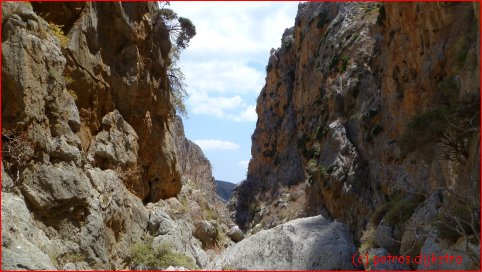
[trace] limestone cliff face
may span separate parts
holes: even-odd
[[[217,241],[227,228],[219,215],[225,207],[210,203],[210,198],[194,198],[195,194],[182,194],[183,179],[199,185],[200,194],[214,198],[214,182],[211,175],[210,165],[198,147],[188,141],[182,132],[182,124],[175,115],[167,74],[171,45],[168,32],[162,19],[158,17],[159,10],[156,3],[45,3],[9,2],[2,5],[2,269],[110,269],[141,268],[132,263],[132,246],[148,236],[154,237],[154,244],[169,242],[175,250],[193,260],[197,267],[203,267],[210,260],[206,250],[229,243]],[[195,219],[190,214],[180,194],[193,203],[203,203]],[[212,232],[201,233],[198,229],[203,227]]]
[[[340,220],[348,225],[358,241],[368,225],[376,229],[377,246],[396,252],[415,254],[421,250],[425,238],[414,242],[413,228],[424,229],[420,237],[427,237],[435,218],[454,207],[448,196],[464,196],[462,201],[472,207],[468,214],[478,214],[479,184],[479,117],[479,6],[468,3],[300,3],[294,27],[286,30],[283,35],[281,48],[273,50],[267,68],[266,84],[261,91],[257,104],[258,121],[252,139],[252,159],[249,165],[247,180],[237,187],[234,200],[231,204],[237,223],[251,232],[275,226],[290,219],[320,214]],[[404,210],[399,218],[394,221],[393,210]]]
[[[2,115],[5,129],[26,129],[30,124],[32,133],[45,139],[34,139],[38,150],[36,156],[52,161],[51,143],[55,137],[67,137],[66,142],[77,154],[66,161],[75,161],[77,165],[89,164],[102,169],[122,169],[136,173],[124,182],[142,200],[152,201],[177,195],[181,187],[179,166],[176,161],[173,141],[171,133],[174,113],[167,81],[166,70],[170,62],[168,56],[170,49],[169,35],[161,20],[156,20],[156,7],[155,3],[142,5],[129,3],[115,4],[82,3],[70,4],[61,4],[62,9],[54,4],[34,3],[33,7],[41,17],[44,13],[49,25],[44,21],[38,22],[17,10],[12,10],[13,15],[4,17],[4,57],[5,63],[3,87],[4,102]],[[131,127],[136,142],[121,146],[111,146],[99,143],[113,137],[111,129],[103,124],[103,118],[115,109]],[[65,44],[60,45],[49,27],[52,23],[63,27]],[[130,149],[139,155],[136,160],[118,158],[119,154]],[[45,99],[69,105],[68,111],[62,105],[54,106]],[[27,78],[30,69],[32,76]]]

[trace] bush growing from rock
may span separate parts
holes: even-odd
[[[168,243],[163,243],[157,246],[153,246],[153,238],[149,236],[143,241],[135,243],[131,248],[131,267],[134,269],[149,270],[164,269],[170,266],[184,267],[190,269],[195,269],[197,268],[193,260],[187,256],[172,250],[172,245]]]

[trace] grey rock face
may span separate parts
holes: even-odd
[[[176,224],[166,212],[160,208],[155,207],[150,211],[149,216],[149,224],[148,228],[152,236],[164,235],[172,231],[176,228]]]
[[[14,183],[11,177],[5,172],[4,167],[2,162],[1,168],[2,172],[2,192],[8,192],[13,188],[14,184]]]
[[[428,198],[412,215],[407,223],[407,227],[404,233],[401,241],[400,250],[400,254],[407,256],[408,254],[414,258],[420,253],[421,248],[429,234],[431,229],[431,224],[436,220],[437,212],[437,208],[441,205],[440,194],[436,193]]]
[[[356,250],[351,237],[345,225],[339,222],[328,220],[320,216],[306,218],[297,219],[268,230],[263,230],[243,240],[227,250],[217,259],[208,265],[208,269],[220,270],[227,266],[234,269],[249,270],[328,270],[354,270],[351,259]]]
[[[417,268],[419,270],[478,270],[480,262],[480,244],[472,242],[476,241],[475,237],[468,236],[468,240],[467,244],[464,237],[460,237],[454,244],[448,243],[443,240],[439,240],[433,232],[426,240],[420,252],[420,256],[427,258],[434,256],[437,258],[440,256],[453,256],[453,260],[443,261],[438,261],[434,263],[426,260],[420,263]]]
[[[56,268],[52,262],[48,254],[49,250],[52,245],[45,233],[36,226],[35,222],[31,218],[30,213],[25,204],[25,200],[13,194],[2,192],[2,270],[55,270]]]
[[[154,239],[153,245],[156,246],[163,244],[167,244],[171,246],[173,250],[182,253],[196,261],[197,266],[202,268],[205,267],[208,262],[208,256],[202,248],[202,243],[192,235],[193,229],[192,224],[184,220],[177,220],[176,222],[172,222],[172,226],[175,226],[171,230],[164,234],[156,237]]]
[[[86,206],[91,193],[92,187],[86,175],[79,168],[63,163],[51,166],[47,165],[35,165],[26,169],[23,173],[23,182],[21,188],[22,192],[32,205],[36,209],[48,212],[56,212],[57,209],[74,209],[75,207]]]
[[[394,237],[393,238],[393,233],[394,231],[392,226],[388,226],[386,225],[380,224],[377,228],[375,235],[376,243],[383,248],[385,248],[391,250],[397,246],[398,244]]]
[[[132,166],[137,163],[138,152],[139,148],[137,135],[135,131],[124,119],[120,114],[118,110],[114,110],[103,117],[101,122],[102,130],[97,135],[89,151],[89,158],[92,165],[101,167],[103,169],[113,169],[117,167],[127,168]]]
[[[182,129],[182,122],[174,125],[175,113],[166,74],[171,46],[167,29],[161,20],[154,20],[159,11],[156,3],[65,3],[54,5],[47,3],[9,3],[2,3],[2,60],[2,124],[4,129],[21,133],[32,147],[32,153],[19,168],[3,156],[2,166],[2,193],[7,195],[2,199],[3,255],[3,269],[71,269],[126,269],[130,266],[131,247],[147,234],[174,242],[175,250],[195,259],[199,267],[204,267],[209,260],[199,239],[193,237],[193,223],[169,217],[168,208],[148,209],[143,202],[155,202],[178,195],[181,190],[181,176],[179,163],[182,159],[184,174],[200,184],[199,196],[207,192],[205,209],[216,210],[211,201],[215,194],[210,164],[199,147],[186,139]],[[56,28],[55,24],[61,25],[63,33]],[[59,42],[64,39],[68,40],[67,44]]]

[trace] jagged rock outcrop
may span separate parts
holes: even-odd
[[[280,49],[272,50],[267,68],[266,84],[258,97],[257,106],[258,121],[252,139],[252,155],[246,180],[238,186],[231,204],[236,221],[243,229],[253,233],[296,218],[320,214],[347,224],[357,242],[368,227],[375,228],[374,237],[366,238],[374,248],[384,245],[390,253],[419,254],[427,237],[452,240],[459,237],[452,222],[449,228],[435,235],[433,231],[435,220],[447,220],[455,212],[459,219],[469,221],[475,217],[472,226],[466,226],[468,235],[478,235],[479,221],[480,136],[479,35],[479,4],[464,3],[301,3],[294,26],[284,32]],[[465,263],[465,268],[478,267],[479,261]],[[436,196],[442,196],[436,205]]]
[[[351,237],[345,225],[339,222],[328,220],[320,216],[297,219],[268,230],[263,230],[238,243],[224,252],[219,258],[207,266],[208,269],[217,270],[339,270],[354,270],[351,258],[356,250]]]
[[[209,246],[219,251],[231,242],[226,238],[228,217],[224,213],[224,204],[216,198],[210,163],[197,146],[185,139],[180,118],[176,117],[167,72],[171,47],[169,33],[159,15],[157,3],[47,3],[9,2],[2,4],[2,228],[2,269],[30,269],[35,270],[134,269],[133,256],[138,253],[133,246],[141,244],[141,249],[152,238],[154,246],[166,242],[173,251],[194,262],[198,268],[205,266],[211,257],[194,233],[195,222],[208,220],[216,229],[216,235]],[[190,213],[190,206],[197,207],[196,213]]]

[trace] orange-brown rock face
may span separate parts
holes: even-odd
[[[446,195],[469,195],[477,201],[469,201],[477,207],[479,170],[479,53],[478,6],[470,3],[307,3],[300,5],[294,27],[286,30],[283,36],[281,48],[273,50],[267,68],[266,84],[260,94],[257,105],[258,121],[252,140],[252,159],[249,165],[247,180],[238,187],[235,201],[231,205],[236,211],[236,221],[246,229],[270,228],[289,219],[322,213],[348,224],[358,240],[368,224],[390,226],[393,240],[400,240],[408,227],[394,224],[384,214],[393,203],[415,203],[413,207],[403,207],[409,219],[414,210],[428,207],[428,197],[439,191]],[[380,242],[379,246],[388,248],[392,252],[400,250],[400,244],[391,247]],[[398,221],[409,220],[404,217]],[[430,225],[428,218],[424,223]]]

